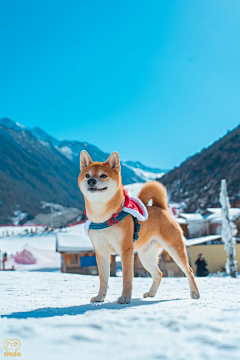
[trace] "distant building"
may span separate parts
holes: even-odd
[[[188,239],[203,236],[209,235],[209,225],[208,221],[206,221],[202,215],[198,213],[180,213],[177,218],[174,219],[178,222],[182,229],[185,237]]]
[[[204,214],[194,213],[181,213],[174,219],[178,222],[182,229],[185,237],[188,239],[210,235],[221,235],[221,208],[207,208]],[[232,222],[234,222],[237,227],[238,231],[237,236],[240,236],[240,208],[230,208],[230,218]]]
[[[56,249],[57,252],[61,253],[61,271],[65,273],[74,273],[88,275],[98,275],[98,270],[95,250],[92,244],[90,239],[84,234],[83,229],[83,224],[78,226],[79,231],[74,234],[61,232],[57,234]],[[115,256],[112,256],[111,259],[110,272],[110,276],[116,276],[116,265]]]
[[[211,273],[215,273],[218,271],[225,271],[225,267],[227,255],[224,249],[224,245],[222,242],[220,235],[208,235],[210,236],[199,237],[201,238],[190,239],[185,241],[186,246],[190,264],[195,274],[196,272],[196,268],[195,261],[197,260],[199,252],[203,254],[208,264],[208,268]],[[236,258],[238,267],[238,271],[240,271],[240,238],[236,238],[236,243],[235,247],[236,251]]]
[[[205,221],[208,221],[209,225],[210,234],[213,234],[220,235],[221,233],[222,220],[221,215],[221,208],[207,208],[207,209],[203,215]],[[234,223],[237,227],[238,232],[236,236],[239,237],[240,235],[240,208],[230,208],[229,211],[230,220]]]

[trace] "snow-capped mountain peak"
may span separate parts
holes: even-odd
[[[15,122],[7,118],[4,118],[0,119],[0,125],[2,125],[7,128],[10,129],[17,131],[20,131],[24,129],[25,131],[26,127],[25,126],[20,124],[20,123]]]
[[[159,169],[152,169],[145,166],[139,162],[123,161],[122,164],[123,165],[130,169],[134,171],[137,176],[142,178],[142,181],[148,181],[153,180],[159,178],[160,178],[168,171],[162,171]],[[151,169],[152,171],[147,170],[147,169]],[[129,165],[129,164],[130,163],[134,166]],[[136,167],[134,167],[135,164]]]

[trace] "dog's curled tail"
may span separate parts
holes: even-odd
[[[147,206],[149,201],[152,199],[152,205],[160,207],[165,210],[169,209],[168,208],[167,197],[167,191],[164,185],[156,181],[151,181],[144,184],[139,194],[138,198],[143,202],[145,206]]]

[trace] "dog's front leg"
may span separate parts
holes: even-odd
[[[122,296],[120,297],[119,298],[117,302],[120,304],[127,304],[131,302],[132,289],[133,269],[133,258],[134,252],[133,245],[128,245],[130,246],[124,247],[122,248],[121,257],[122,262],[123,282],[123,287]]]
[[[92,298],[91,301],[92,302],[103,302],[105,299],[107,293],[109,276],[110,276],[110,255],[105,255],[103,256],[97,253],[96,253],[100,282],[100,287],[98,295]]]

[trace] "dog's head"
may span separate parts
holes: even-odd
[[[80,166],[81,172],[78,179],[78,184],[85,198],[89,201],[96,201],[107,202],[116,194],[120,187],[121,183],[121,169],[119,157],[118,153],[114,152],[111,154],[106,162],[93,162],[91,158],[87,152],[83,150],[80,156]]]

